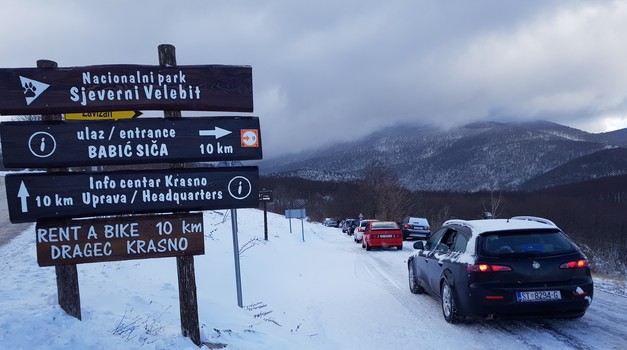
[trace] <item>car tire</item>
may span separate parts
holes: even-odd
[[[415,273],[412,262],[410,262],[408,266],[409,288],[411,293],[416,294],[423,294],[425,291],[425,289],[417,283],[416,276],[415,278]]]
[[[442,284],[440,296],[441,296],[441,303],[443,315],[446,321],[452,324],[456,324],[461,322],[461,316],[458,314],[456,305],[455,304],[454,292],[453,288],[447,279],[445,278]]]
[[[403,248],[402,244],[401,246],[400,244],[398,247],[397,245],[397,250],[402,250]]]
[[[364,244],[365,246],[367,251],[371,251],[372,248],[371,247],[366,240],[365,242],[364,240]]]

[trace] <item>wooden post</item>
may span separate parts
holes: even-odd
[[[197,290],[195,279],[194,259],[194,255],[185,255],[176,257],[179,289],[180,319],[181,317],[181,329],[183,336],[189,337],[196,345],[201,346],[200,331],[198,315]],[[158,46],[159,62],[160,66],[165,67],[172,67],[176,66],[176,60],[175,49],[174,45],[164,44]],[[164,111],[164,117],[181,118],[182,116],[180,111],[170,111]],[[171,163],[170,168],[184,168],[186,163]]]
[[[69,265],[59,265],[55,266],[57,286],[58,300],[59,305],[65,312],[81,321],[80,295],[77,268],[75,264]],[[58,66],[56,62],[48,60],[37,60],[37,67],[43,69],[57,69]],[[42,120],[47,121],[62,120],[62,114],[47,114],[42,116]],[[47,172],[67,172],[68,168],[52,168]]]
[[[268,229],[267,214],[267,210],[266,201],[263,202],[264,214],[264,240],[267,241],[268,241]]]

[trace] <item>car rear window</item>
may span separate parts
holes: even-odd
[[[398,228],[397,224],[393,222],[373,222],[371,227],[373,228],[371,229],[394,229]]]
[[[428,223],[427,222],[427,220],[423,218],[410,218],[409,221],[409,223],[424,224]]]
[[[505,231],[485,233],[480,236],[478,240],[478,246],[480,254],[486,256],[525,255],[546,255],[566,253],[577,251],[577,248],[569,238],[559,230],[522,230],[520,231]]]

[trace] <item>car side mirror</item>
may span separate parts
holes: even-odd
[[[419,250],[424,250],[424,245],[423,241],[418,241],[413,244],[414,249]]]

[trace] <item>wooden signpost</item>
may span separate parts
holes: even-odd
[[[6,168],[44,168],[64,166],[81,166],[137,164],[179,162],[203,162],[262,159],[262,151],[259,119],[255,117],[235,117],[154,118],[135,119],[104,123],[99,121],[4,122],[0,124],[0,138],[3,149],[11,149],[11,152],[5,152],[3,161]]]
[[[81,219],[54,221],[38,221],[36,227],[37,260],[40,266],[50,266],[85,263],[166,257],[173,257],[183,255],[204,255],[204,241],[203,218],[202,213],[185,213],[181,214],[141,216],[128,216],[112,218],[94,219]]]
[[[32,173],[8,174],[5,178],[10,221],[14,223],[33,222],[37,220],[123,214],[130,214],[222,209],[231,208],[249,208],[258,206],[258,167],[249,167],[172,169],[98,172]]]
[[[48,70],[33,68],[0,69],[0,114],[10,115],[21,114],[64,113],[78,113],[98,111],[116,111],[121,109],[158,110],[186,110],[252,112],[253,108],[252,89],[252,69],[248,66],[211,65],[199,66],[152,66],[130,65],[105,65],[101,66],[71,67]]]
[[[273,201],[273,191],[264,189],[259,192],[259,201],[263,203],[264,217],[264,240],[268,242],[268,230],[267,209],[267,203]]]
[[[262,159],[259,122],[257,117],[227,117],[181,118],[180,110],[253,112],[252,69],[248,66],[207,65],[201,66],[177,66],[174,45],[159,45],[159,66],[118,65],[59,68],[55,62],[40,59],[35,68],[0,69],[0,115],[42,114],[42,122],[8,122],[0,124],[4,166],[11,168],[47,168],[47,173],[26,173],[5,175],[10,222],[36,222],[37,259],[40,266],[55,266],[59,304],[68,314],[81,319],[77,263],[168,257],[176,257],[179,286],[181,332],[197,345],[201,346],[193,255],[204,254],[204,236],[201,210],[219,209],[254,208],[258,206],[258,168],[249,166],[222,168],[187,168],[185,162],[199,162]],[[170,169],[142,170],[69,172],[69,166],[133,165],[142,163],[170,163]],[[148,118],[134,119],[139,109],[164,111],[165,119]],[[125,214],[125,216],[92,218],[96,216]],[[93,119],[114,119],[108,123]],[[61,112],[69,121],[63,122]]]

